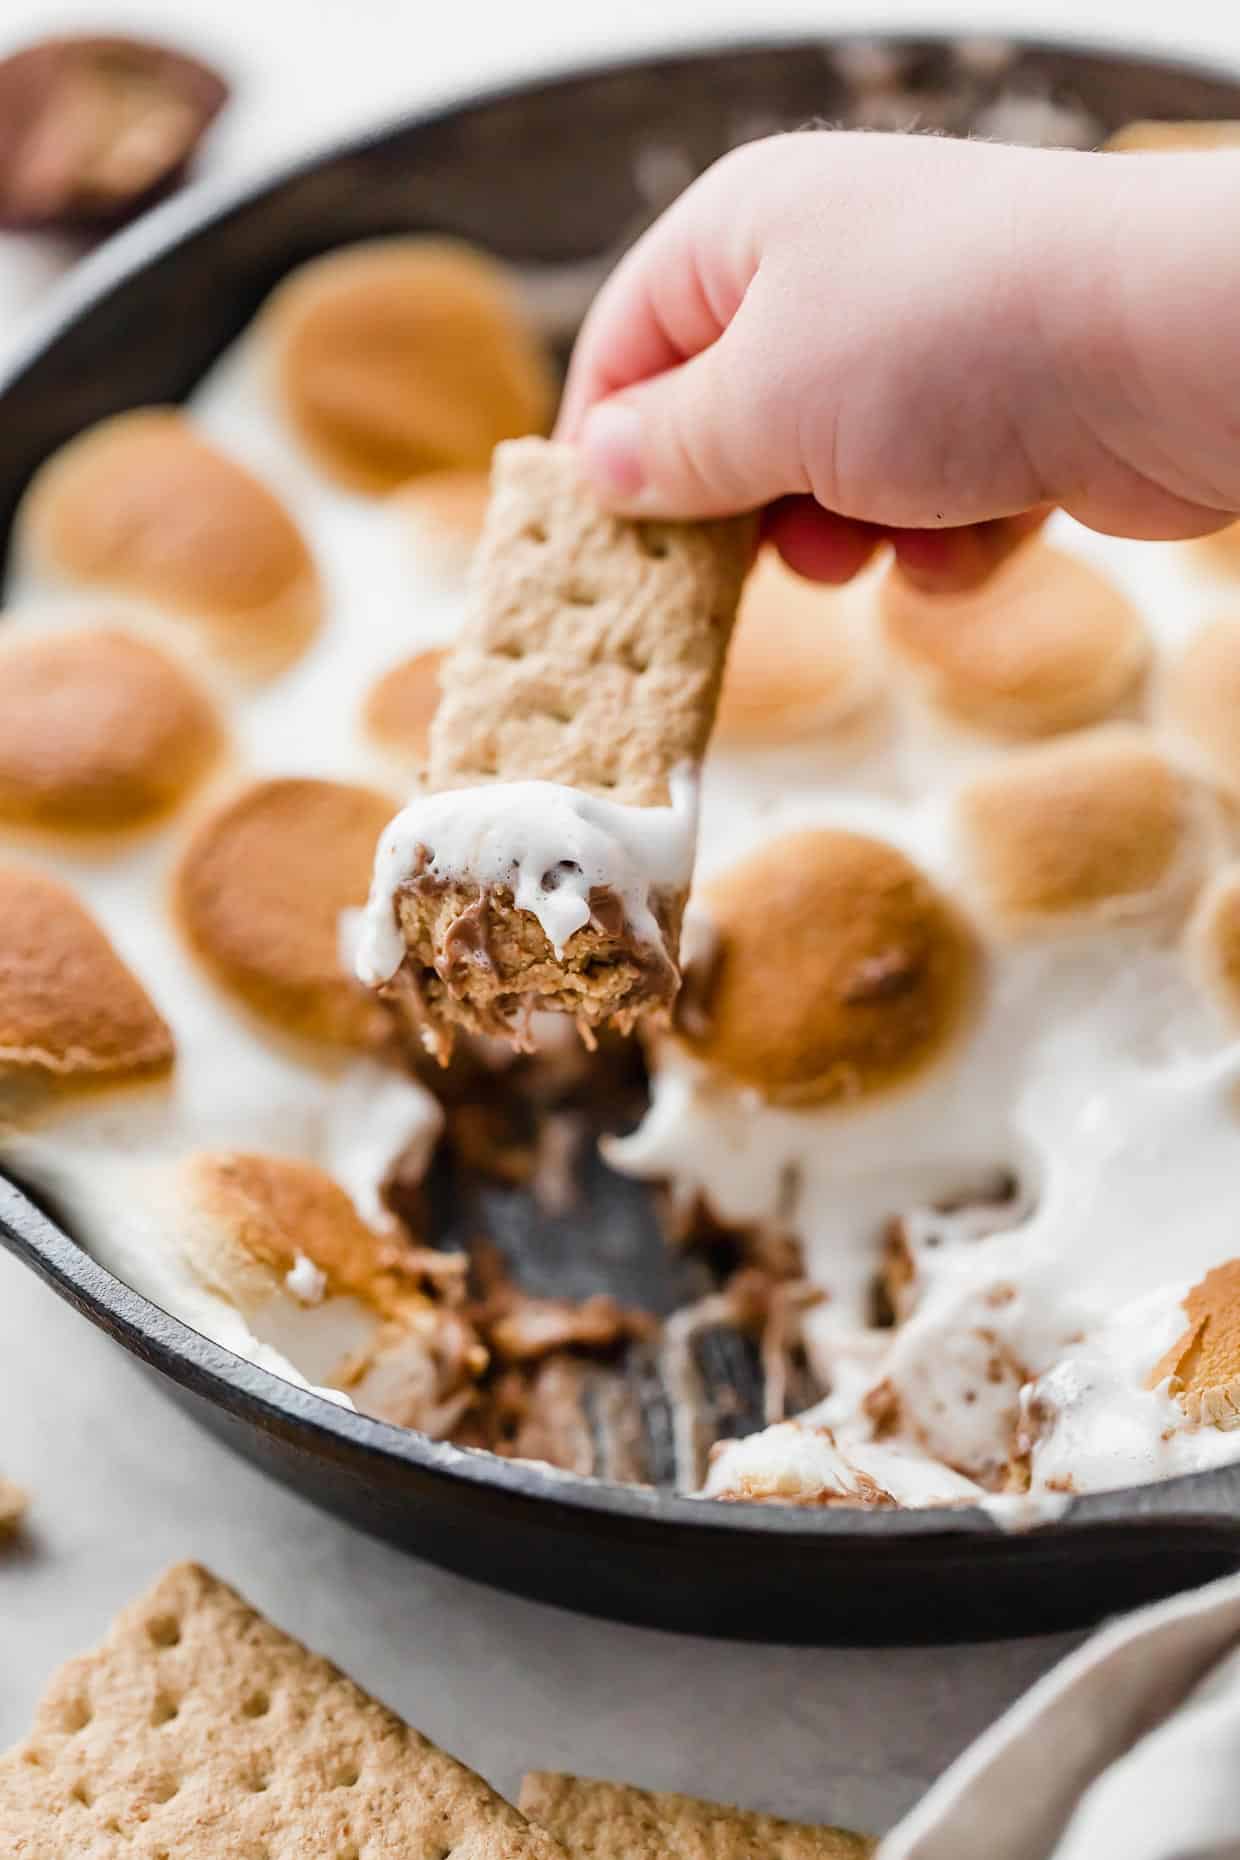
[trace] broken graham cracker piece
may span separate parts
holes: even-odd
[[[1192,1422],[1228,1430],[1240,1427],[1240,1259],[1233,1259],[1207,1272],[1183,1299],[1188,1327],[1150,1373],[1146,1385],[1153,1389],[1169,1379],[1169,1391]]]
[[[791,1822],[769,1815],[746,1812],[675,1793],[648,1791],[632,1786],[548,1772],[529,1772],[524,1779],[520,1797],[521,1811],[563,1844],[572,1860],[864,1860],[875,1848],[867,1837],[836,1828]]]
[[[679,984],[676,960],[696,833],[696,772],[712,728],[726,650],[754,538],[750,519],[694,524],[645,523],[604,513],[580,482],[575,454],[566,446],[525,438],[499,446],[494,456],[492,498],[474,570],[471,610],[459,642],[440,668],[442,697],[431,729],[428,790],[400,814],[381,839],[357,967],[362,979],[403,1003],[430,1051],[448,1057],[454,1024],[523,1044],[529,1015],[545,1008],[572,1014],[587,1041],[604,1024],[627,1031],[640,1016],[667,1012]]]
[[[30,1860],[169,1860],[240,1860],[451,1854],[458,1860],[565,1860],[553,1838],[526,1820],[475,1774],[441,1751],[317,1656],[275,1628],[205,1570],[187,1563],[168,1571],[147,1594],[122,1612],[100,1649],[63,1666],[42,1697],[30,1739],[0,1758],[0,1851]]]

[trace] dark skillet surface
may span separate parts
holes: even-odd
[[[1004,1535],[980,1512],[872,1513],[705,1504],[659,1491],[600,1484],[444,1445],[334,1406],[233,1357],[121,1285],[16,1188],[0,1183],[0,1239],[88,1318],[130,1349],[204,1425],[296,1490],[366,1529],[466,1574],[567,1607],[668,1628],[768,1640],[872,1644],[973,1639],[1063,1629],[1224,1572],[1240,1561],[1240,1467],[1076,1502],[1066,1518],[1029,1535]],[[697,170],[738,139],[816,119],[913,123],[967,132],[1003,86],[1086,116],[1102,134],[1135,117],[1240,117],[1240,82],[1178,67],[1050,47],[1014,47],[1003,69],[936,41],[892,41],[900,83],[860,103],[823,40],[704,53],[582,74],[484,99],[358,140],[260,185],[224,196],[205,188],[152,214],[69,279],[25,350],[0,377],[0,539],[32,470],[80,427],[137,403],[182,398],[291,265],[339,243],[396,231],[442,231],[475,240],[580,297],[595,260],[632,236],[664,186],[647,158],[654,146],[662,174]],[[601,1233],[648,1228],[602,1181],[582,1224],[582,1246],[605,1283]],[[526,1242],[545,1262],[558,1256],[528,1216]]]

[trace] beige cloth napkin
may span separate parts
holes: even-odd
[[[1101,1632],[1052,1671],[963,1754],[908,1817],[881,1843],[876,1860],[1240,1860],[1240,1581],[1237,1575],[1121,1619]]]

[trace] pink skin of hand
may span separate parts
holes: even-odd
[[[1095,530],[1133,538],[1176,539],[1209,533],[1240,513],[1240,354],[1229,331],[1240,280],[1240,244],[1232,233],[1240,190],[1240,153],[1108,155],[1037,151],[924,137],[806,131],[746,145],[711,167],[634,246],[600,293],[577,340],[557,432],[580,446],[585,472],[605,504],[633,515],[702,518],[762,507],[766,531],[794,570],[826,582],[848,581],[886,540],[907,577],[934,591],[977,586],[1058,504]]]

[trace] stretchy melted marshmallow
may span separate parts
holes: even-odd
[[[634,808],[548,782],[513,782],[480,789],[453,790],[415,800],[383,832],[357,960],[359,977],[371,987],[390,981],[407,955],[397,902],[401,889],[417,878],[426,888],[473,885],[483,891],[507,890],[516,908],[534,917],[560,965],[572,938],[595,920],[599,892],[616,901],[636,944],[658,954],[664,937],[657,913],[661,902],[686,890],[691,873],[696,825],[696,783],[688,771],[671,775],[672,804],[668,807]],[[479,953],[465,946],[466,959]]]
[[[705,862],[722,868],[699,899],[716,926],[715,972],[689,986],[704,1031],[660,1043],[646,1122],[608,1152],[621,1169],[669,1180],[686,1207],[699,1198],[726,1224],[778,1222],[801,1239],[808,1277],[829,1294],[805,1319],[805,1340],[828,1395],[803,1438],[774,1430],[719,1453],[707,1490],[721,1496],[865,1504],[864,1473],[901,1503],[963,1502],[972,1492],[1029,1491],[1022,1504],[1051,1509],[1072,1491],[1214,1464],[1234,1451],[1145,1380],[1186,1325],[1175,1275],[1226,1259],[1235,1246],[1225,1182],[1240,1155],[1235,1056],[1222,1049],[1176,938],[1208,836],[1209,807],[1136,733],[1119,729],[999,759],[991,776],[947,799],[864,801],[841,792],[769,808],[755,834],[761,849],[735,866],[721,864],[736,828],[705,799]],[[986,951],[980,1006],[945,1044],[906,975],[892,916],[849,896],[847,849],[871,848],[858,872],[880,888],[917,854],[937,881],[1003,927]],[[790,1108],[780,1094],[789,1078],[822,1076],[822,1034],[844,1039],[852,1014],[869,1013],[868,1040],[851,1050],[935,1059],[922,1077]],[[898,1273],[887,1282],[895,1329],[871,1327],[872,1293],[884,1233],[900,1211]],[[938,1473],[918,1485],[885,1482],[866,1455],[881,1448]],[[886,966],[894,982],[888,997],[846,986],[851,970],[877,977]],[[732,942],[739,1010],[732,1007],[727,962]],[[801,830],[770,842],[771,826],[786,819]],[[840,928],[832,939],[831,885],[836,886]],[[926,903],[905,924],[936,922]],[[1111,1314],[1144,1297],[1135,1318]]]

